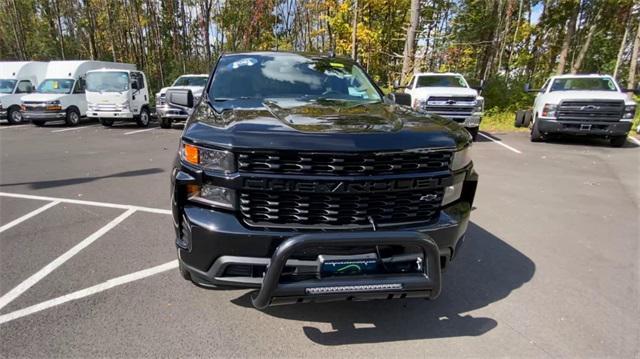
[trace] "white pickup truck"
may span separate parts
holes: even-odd
[[[531,142],[541,142],[553,134],[587,135],[608,138],[612,146],[619,147],[624,145],[627,135],[631,128],[636,109],[636,104],[625,92],[639,93],[639,89],[621,89],[614,79],[607,75],[565,75],[555,76],[548,79],[540,89],[531,89],[528,83],[525,87],[525,91],[537,93],[532,110],[517,111],[516,116],[515,127],[531,127]]]
[[[472,88],[461,74],[455,73],[432,73],[428,72],[415,74],[405,89],[405,93],[410,94],[412,99],[412,106],[415,110],[435,114],[452,120],[465,127],[475,141],[484,110],[484,98],[480,96],[477,89]]]
[[[164,87],[157,93],[155,98],[156,104],[156,112],[161,128],[170,128],[173,121],[183,121],[187,119],[190,114],[184,109],[171,106],[166,102],[165,96],[167,89],[188,89],[192,91],[194,98],[194,103],[198,102],[207,83],[208,78],[208,74],[188,74],[178,77],[170,87]]]

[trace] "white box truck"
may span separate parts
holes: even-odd
[[[88,118],[98,118],[103,126],[112,126],[115,121],[135,121],[141,128],[149,125],[150,117],[148,83],[144,73],[136,70],[135,65],[130,65],[131,69],[103,69],[88,71],[86,77],[86,96],[88,108],[87,114]]]
[[[20,111],[21,97],[34,91],[36,87],[45,77],[47,66],[47,62],[23,61],[18,62],[0,62],[0,119],[6,119],[11,124],[19,123],[23,121],[22,113]]]
[[[129,69],[131,65],[111,62],[93,61],[52,61],[48,64],[45,78],[37,87],[36,92],[22,97],[21,102],[21,110],[24,118],[38,126],[42,126],[49,121],[64,120],[67,125],[72,126],[78,125],[82,117],[86,117],[87,109],[87,103],[85,93],[85,76],[88,71],[101,68],[124,69]]]
[[[410,94],[412,99],[412,106],[415,110],[438,115],[454,121],[465,127],[475,141],[478,132],[484,109],[484,98],[477,92],[483,87],[472,88],[461,74],[455,73],[438,73],[426,72],[426,73],[415,73],[409,84],[405,89],[405,93]]]

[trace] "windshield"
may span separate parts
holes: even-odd
[[[415,88],[424,87],[461,87],[466,88],[467,86],[464,80],[461,76],[449,76],[436,75],[432,76],[419,76]]]
[[[73,79],[47,79],[38,85],[37,90],[38,93],[63,94],[70,94],[73,87],[74,81]]]
[[[86,91],[97,92],[121,92],[129,90],[129,76],[128,72],[91,72],[87,74],[86,81]]]
[[[231,55],[221,58],[217,66],[209,94],[211,101],[223,101],[237,99],[258,99],[263,100],[268,98],[312,100],[375,101],[382,101],[379,93],[362,70],[351,62],[339,59],[313,58],[295,54],[248,54],[243,55]]]
[[[172,86],[198,86],[202,87],[206,86],[207,80],[209,78],[202,76],[181,76],[174,82]]]
[[[14,88],[17,81],[18,80],[10,80],[0,79],[0,93],[6,94],[10,94],[12,93]]]
[[[602,78],[587,78],[583,77],[581,78],[563,78],[554,80],[550,90],[551,91],[617,91],[616,85],[612,79],[604,77]]]

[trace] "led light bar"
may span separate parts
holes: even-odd
[[[369,285],[338,286],[306,288],[306,293],[310,295],[335,294],[348,293],[376,292],[377,291],[400,290],[403,288],[402,284],[373,284]]]

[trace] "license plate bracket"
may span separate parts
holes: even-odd
[[[381,265],[379,258],[375,253],[366,253],[368,254],[354,255],[347,255],[343,256],[339,255],[318,255],[318,272],[320,277],[329,277],[351,275],[375,274],[380,273]]]

